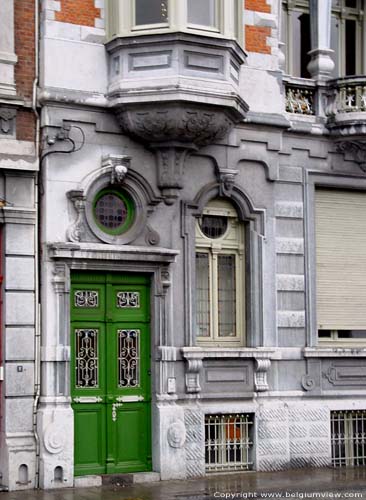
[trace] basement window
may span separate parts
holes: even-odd
[[[341,410],[341,411],[331,411],[331,436],[332,458],[332,465],[335,467],[343,467],[366,466],[366,410]]]
[[[251,470],[253,466],[252,456],[253,442],[252,436],[253,430],[254,414],[217,414],[205,416],[205,466],[207,472],[217,472],[247,470]]]

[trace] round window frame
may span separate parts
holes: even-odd
[[[121,186],[116,184],[111,184],[111,168],[107,167],[104,172],[92,181],[86,191],[85,217],[88,228],[92,234],[102,242],[110,244],[120,245],[129,244],[135,240],[143,232],[146,225],[147,217],[147,212],[144,201],[144,192],[139,185],[127,176]],[[127,228],[125,232],[118,234],[112,234],[105,231],[106,228],[101,229],[94,216],[93,203],[99,193],[106,189],[115,189],[123,192],[132,199],[134,214],[134,219],[131,225]]]
[[[135,205],[132,198],[125,190],[107,186],[96,193],[93,200],[92,207],[92,211],[95,223],[99,229],[109,235],[114,236],[119,236],[125,233],[130,229],[134,222],[135,218]],[[125,205],[127,212],[127,216],[125,221],[119,226],[113,229],[111,229],[103,225],[98,219],[96,212],[96,206],[99,200],[104,196],[109,194],[112,194],[118,197]]]

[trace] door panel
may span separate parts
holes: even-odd
[[[75,475],[88,474],[105,473],[106,451],[105,420],[105,405],[99,404],[79,404],[74,406],[75,452]]]
[[[151,433],[150,344],[150,304],[149,279],[145,276],[121,275],[79,272],[72,275],[71,306],[72,395],[75,418],[75,474],[115,473],[151,470]]]

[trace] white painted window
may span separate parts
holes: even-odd
[[[245,328],[244,297],[244,232],[242,223],[238,220],[237,213],[230,203],[221,199],[211,201],[204,210],[196,225],[196,254],[195,258],[196,280],[196,314],[197,340],[198,344],[231,345],[243,345]]]
[[[253,468],[252,456],[253,440],[252,442],[253,419],[253,414],[232,414],[227,414],[205,415],[205,464],[207,472],[235,471],[244,470],[249,470]]]
[[[121,36],[139,35],[180,31],[185,32],[236,39],[242,44],[242,20],[243,6],[241,0],[109,0],[107,5],[108,33],[109,39]]]
[[[343,410],[341,411],[331,411],[331,435],[332,457],[332,465],[335,467],[343,467],[366,466],[366,410]]]
[[[350,76],[362,73],[366,68],[365,53],[363,49],[365,34],[364,25],[366,20],[364,12],[364,0],[333,0],[332,4],[331,25],[330,30],[331,34],[330,47],[334,52],[332,56],[335,66],[332,77]],[[283,0],[283,6],[281,28],[281,40],[285,44],[286,60],[286,71],[289,75],[306,78],[311,78],[306,68],[311,58],[307,53],[311,50],[309,0]]]
[[[364,192],[317,188],[315,194],[316,267],[317,325],[320,343],[357,344],[366,342],[366,317],[364,313],[366,298],[366,197]]]

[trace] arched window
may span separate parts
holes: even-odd
[[[244,225],[239,221],[236,210],[229,202],[223,199],[215,199],[207,204],[196,224],[196,314],[197,340],[198,344],[226,345],[244,345],[245,324],[244,271],[245,267],[244,242]]]

